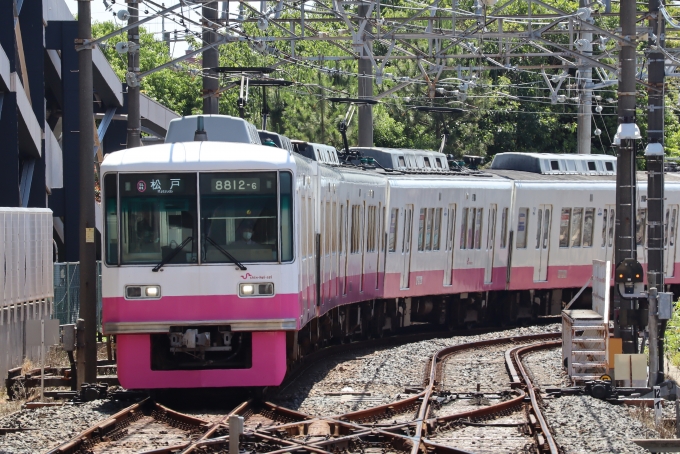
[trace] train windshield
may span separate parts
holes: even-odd
[[[197,263],[198,240],[197,233],[196,174],[185,174],[155,173],[153,174],[120,174],[121,249],[121,264],[155,264],[167,259],[170,254],[175,255],[168,263]],[[175,253],[177,247],[182,249]]]
[[[105,252],[107,265],[148,264],[233,263],[233,258],[240,262],[273,262],[293,260],[292,173],[266,172],[107,174],[104,183],[104,202],[106,209]]]
[[[224,252],[225,250],[240,262],[278,262],[278,185],[276,172],[232,172],[228,173],[204,173],[200,175],[201,233],[201,262],[206,263],[224,263],[232,261]]]

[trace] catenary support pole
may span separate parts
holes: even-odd
[[[579,88],[579,102],[577,118],[577,145],[579,154],[591,154],[592,112],[592,66],[586,59],[581,59],[580,65],[578,82]],[[581,24],[582,30],[580,38],[576,41],[577,47],[584,55],[592,56],[592,43],[593,35],[586,24],[593,20],[589,17],[585,22]],[[580,6],[585,8],[586,0],[580,0]]]
[[[81,336],[84,345],[78,345],[77,354],[77,381],[79,386],[83,383],[94,383],[96,379],[97,364],[96,345],[96,271],[95,228],[94,167],[93,152],[94,134],[92,48],[87,48],[79,51],[79,182],[80,186],[79,203],[80,212],[79,221],[79,275],[80,279],[79,296],[80,303],[79,318],[84,319],[83,332]],[[79,0],[78,5],[78,41],[75,45],[91,38],[91,0]]]
[[[622,46],[619,56],[620,67],[618,93],[618,119],[619,127],[617,133],[619,143],[617,156],[616,197],[616,238],[615,265],[627,258],[637,259],[635,232],[636,207],[635,138],[631,132],[635,130],[636,86],[636,32],[635,28],[636,14],[636,0],[620,0],[620,22],[623,36],[630,41]],[[615,317],[615,335],[622,338],[623,353],[638,353],[638,326],[636,301],[622,298],[615,291],[614,306],[618,312],[618,319]]]
[[[373,65],[365,47],[372,47],[371,42],[366,39],[364,34],[364,42],[367,44],[359,52],[361,56],[358,63],[358,92],[359,98],[373,98]],[[360,105],[358,108],[358,146],[363,147],[369,147],[373,146],[373,128],[372,105]],[[358,9],[358,16],[365,19],[369,11],[369,6],[361,4]],[[368,24],[365,31],[370,31]]]
[[[648,66],[648,126],[647,133],[648,145],[645,151],[648,179],[648,225],[647,230],[648,264],[647,277],[649,292],[649,306],[648,327],[650,339],[649,363],[650,387],[663,380],[663,342],[665,327],[665,321],[660,324],[658,317],[658,301],[655,293],[664,291],[664,122],[664,103],[665,57],[663,53],[658,51],[658,46],[664,46],[664,22],[659,10],[659,0],[648,0],[650,16],[649,25],[652,32],[649,36],[650,51],[647,56]]]
[[[218,103],[219,79],[217,74],[213,68],[219,66],[218,60],[219,55],[217,47],[212,47],[203,51],[203,80],[203,114],[219,114],[219,108]],[[205,27],[202,36],[205,45],[216,42],[216,35],[213,28],[217,23],[218,15],[218,2],[205,3],[202,9],[202,13],[203,17],[202,24]]]
[[[139,82],[135,81],[134,83],[128,85],[128,94],[127,98],[128,106],[127,137],[127,147],[130,148],[141,146],[141,136],[140,89]],[[134,27],[128,30],[128,42],[132,44],[128,52],[128,72],[138,74],[140,70],[139,59],[139,27]],[[136,1],[128,1],[128,10],[129,14],[128,25],[136,24],[139,19],[139,3]]]

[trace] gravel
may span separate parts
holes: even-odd
[[[562,356],[561,346],[556,348],[541,350],[524,356],[523,362],[528,370],[535,387],[543,389],[554,387],[571,387],[571,381],[565,370],[563,370],[561,362]]]
[[[545,326],[535,326],[518,328],[479,335],[442,338],[418,342],[375,350],[360,350],[332,356],[311,367],[299,378],[286,387],[274,400],[277,404],[315,416],[342,414],[392,402],[410,386],[423,386],[427,362],[435,352],[445,347],[494,338],[535,334],[546,332],[560,332],[561,324],[553,324]]]
[[[102,400],[96,400],[85,404],[72,405],[68,404],[60,407],[46,407],[29,410],[25,410],[0,418],[0,428],[16,428],[33,429],[0,435],[0,454],[29,454],[46,451],[63,443],[98,421],[103,420],[131,404]]]

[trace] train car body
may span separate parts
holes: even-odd
[[[104,219],[102,285],[104,331],[117,337],[119,382],[128,389],[263,386],[280,385],[290,364],[320,345],[354,337],[377,336],[421,321],[456,327],[486,322],[503,323],[556,314],[589,278],[593,259],[612,260],[615,212],[615,162],[609,157],[587,159],[556,155],[504,156],[505,162],[483,172],[452,172],[441,153],[398,149],[353,149],[351,162],[342,164],[332,147],[285,139],[286,149],[260,144],[260,137],[277,139],[236,118],[213,116],[205,123],[208,141],[192,141],[197,117],[180,118],[170,129],[168,143],[107,154],[101,168]],[[672,291],[678,290],[676,246],[680,179],[670,174],[666,182],[666,282]],[[638,258],[645,264],[646,182],[638,175]]]

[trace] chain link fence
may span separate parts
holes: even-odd
[[[53,318],[58,318],[61,324],[75,324],[78,318],[79,310],[79,262],[66,262],[62,263],[54,263],[53,273],[54,289],[54,293]],[[101,333],[101,309],[102,305],[101,282],[101,263],[99,260],[96,265],[97,275],[97,307],[96,311],[97,317],[97,330]]]

